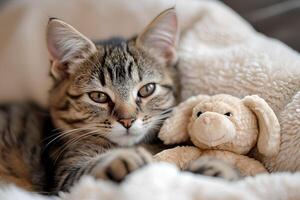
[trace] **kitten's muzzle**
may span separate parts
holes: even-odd
[[[117,121],[121,124],[127,129],[129,129],[132,125],[136,119],[137,118],[124,118],[122,119],[118,119]]]

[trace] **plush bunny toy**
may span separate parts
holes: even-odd
[[[273,111],[263,99],[255,95],[240,99],[229,95],[222,94],[213,96],[200,95],[190,98],[176,107],[173,112],[173,116],[166,120],[159,133],[159,137],[166,144],[176,144],[190,140],[195,146],[184,146],[166,150],[161,152],[155,156],[157,160],[171,162],[177,164],[181,169],[185,169],[194,160],[204,155],[212,156],[230,163],[236,167],[243,175],[253,175],[266,171],[263,165],[259,162],[245,155],[257,144],[257,148],[260,153],[265,156],[273,156],[277,154],[279,150],[280,140],[280,126],[276,116]]]

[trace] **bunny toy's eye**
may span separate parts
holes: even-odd
[[[230,112],[228,112],[223,115],[230,117],[232,116],[232,113]]]
[[[200,111],[198,112],[197,112],[196,116],[198,117],[203,113]]]

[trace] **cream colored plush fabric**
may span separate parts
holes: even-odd
[[[228,200],[241,199],[245,200],[288,199],[299,199],[300,173],[291,175],[287,173],[268,175],[259,175],[253,178],[249,177],[242,181],[235,182],[230,184],[226,181],[220,180],[217,181],[215,178],[199,176],[186,172],[180,172],[173,166],[165,164],[156,164],[139,171],[132,175],[120,186],[100,181],[96,183],[90,178],[84,179],[71,191],[71,195],[62,196],[64,200],[80,200],[84,199],[107,200],[115,199],[130,200],[181,200]]]
[[[271,158],[265,158],[255,153],[255,157],[263,162],[270,171],[278,171],[289,170],[296,171],[300,170],[300,58],[299,54],[280,42],[255,32],[247,23],[230,10],[226,9],[220,5],[210,6],[203,2],[203,6],[199,10],[199,20],[185,33],[181,35],[182,39],[180,45],[180,62],[179,67],[181,74],[182,100],[199,93],[211,95],[225,93],[239,97],[256,94],[266,100],[277,116],[281,127],[281,147],[278,156]]]
[[[167,161],[173,163],[179,163],[179,167],[187,166],[197,158],[207,155],[218,158],[233,165],[239,170],[241,174],[248,176],[267,171],[263,165],[255,160],[246,156],[253,147],[257,146],[258,152],[267,157],[275,156],[279,153],[280,143],[280,126],[277,117],[265,100],[256,95],[247,96],[242,99],[226,94],[212,95],[214,96],[203,95],[193,96],[182,102],[173,110],[172,115],[163,124],[157,136],[166,144],[179,144],[190,140],[194,146],[186,147],[177,147],[165,150],[155,155],[155,158],[161,161]],[[195,149],[198,150],[198,157],[195,158]]]
[[[300,61],[299,54],[278,41],[268,38],[257,33],[242,19],[230,9],[220,3],[212,1],[188,0],[177,0],[177,6],[182,33],[179,49],[180,62],[178,66],[181,72],[182,99],[201,93],[209,94],[226,93],[236,96],[241,97],[251,94],[258,94],[266,100],[275,112],[281,124],[282,134],[282,140],[281,151],[277,158],[263,161],[270,170],[299,170],[300,152]],[[91,38],[103,38],[115,35],[121,35],[128,36],[139,31],[156,15],[166,8],[174,5],[174,1],[162,0],[61,0],[12,0],[0,13],[1,36],[0,41],[0,101],[30,99],[45,105],[50,82],[48,75],[48,62],[46,48],[44,41],[44,30],[48,17],[57,17],[63,19]],[[171,166],[157,165],[131,175],[130,179],[120,186],[116,186],[105,182],[95,182],[90,179],[84,180],[72,190],[71,195],[64,198],[75,200],[84,195],[90,195],[89,200],[98,199],[144,199],[148,196],[152,199],[204,199],[266,199],[299,199],[300,174],[276,174],[268,176],[264,175],[252,178],[248,178],[237,183],[229,184],[219,180],[195,176],[185,173],[181,174]],[[16,188],[0,190],[0,199],[20,199],[20,195],[25,199],[35,199],[28,194],[16,192]],[[40,196],[36,199],[45,199]]]

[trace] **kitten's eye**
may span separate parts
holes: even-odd
[[[232,113],[230,112],[226,112],[228,113],[223,114],[229,117],[233,116],[232,115]]]
[[[145,85],[138,91],[138,96],[144,98],[145,98],[153,94],[156,88],[156,85],[154,83],[150,83]]]
[[[198,112],[197,112],[196,116],[198,117],[203,113],[200,111]]]
[[[110,97],[106,94],[102,92],[91,92],[90,91],[89,96],[91,99],[92,100],[97,103],[107,103],[110,99]]]

